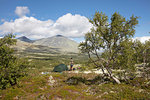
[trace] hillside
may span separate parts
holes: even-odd
[[[52,51],[56,53],[56,52],[59,53],[66,53],[64,54],[73,53],[77,53],[79,52],[78,47],[79,44],[76,42],[68,38],[61,35],[56,35],[58,36],[48,37],[50,38],[45,38],[37,40],[31,40],[28,38],[24,36],[17,38],[18,41],[17,42],[16,46],[14,46],[16,50],[18,50],[20,52],[25,52],[44,53],[42,52],[46,53],[50,53]]]
[[[36,40],[33,44],[45,46],[57,48],[61,49],[60,50],[60,51],[67,52],[71,52],[78,53],[78,46],[79,44],[74,41],[70,39],[68,39],[68,38],[61,35],[59,35],[51,37],[38,40]]]
[[[15,49],[15,54],[16,54],[22,57],[35,58],[33,59],[37,58],[41,58],[39,59],[43,58],[46,59],[50,57],[48,56],[57,56],[58,54],[60,55],[62,54],[59,49],[60,48],[54,48],[46,46],[39,45],[35,45],[32,43],[25,42],[23,41],[17,40],[17,41],[16,45],[15,45],[11,47]]]

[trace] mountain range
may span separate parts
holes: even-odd
[[[56,52],[67,53],[71,52],[69,53],[78,53],[79,49],[78,51],[78,45],[80,45],[76,42],[64,36],[60,35],[56,35],[56,36],[45,38],[37,40],[31,40],[28,38],[24,36],[22,37],[16,38],[18,39],[17,43],[15,47],[16,49],[22,51],[22,50],[25,51],[29,51],[27,52],[31,51],[33,52],[38,50],[40,53],[40,51],[43,52],[51,51]],[[43,49],[44,48],[46,49]]]
[[[33,41],[28,38],[24,36],[17,38],[18,40],[30,43],[35,42]]]

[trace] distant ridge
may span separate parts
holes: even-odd
[[[28,38],[24,36],[17,38],[18,40],[30,43],[34,42]]]
[[[56,37],[64,37],[61,35],[56,35]]]

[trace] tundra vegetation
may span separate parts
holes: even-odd
[[[29,100],[37,99],[48,100],[65,100],[69,99],[76,100],[113,100],[124,99],[131,100],[133,99],[146,100],[150,99],[150,40],[143,43],[137,40],[132,39],[135,33],[135,27],[138,23],[138,17],[132,16],[128,19],[125,18],[118,13],[114,13],[110,19],[103,13],[96,12],[93,18],[89,20],[93,26],[90,32],[86,33],[84,42],[80,43],[79,48],[81,50],[81,54],[73,54],[63,55],[57,54],[53,55],[43,54],[38,54],[26,52],[19,52],[19,54],[13,50],[12,45],[15,45],[16,41],[17,41],[12,34],[6,35],[4,38],[0,39],[0,99],[5,100],[20,99],[20,100],[24,99]],[[74,58],[74,63],[80,65],[79,73],[73,73],[73,71],[65,71],[61,73],[50,72],[53,70],[54,66],[63,63],[67,65],[69,64],[70,57]],[[102,74],[90,73],[86,74],[82,72],[85,70],[89,70],[94,68],[99,69],[103,72]],[[44,74],[40,74],[44,72]]]

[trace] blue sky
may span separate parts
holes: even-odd
[[[16,25],[22,25],[17,23],[18,22],[23,20],[29,22],[34,22],[32,21],[33,19],[35,23],[41,24],[39,23],[46,24],[53,24],[50,26],[49,25],[42,27],[44,26],[38,25],[37,28],[40,29],[44,30],[43,35],[37,33],[39,36],[36,36],[36,32],[32,33],[34,34],[29,34],[29,32],[35,31],[28,28],[27,27],[28,31],[19,29],[16,29],[18,31],[14,31],[19,35],[17,36],[26,35],[31,38],[36,39],[41,38],[46,36],[45,32],[52,30],[54,31],[46,33],[52,35],[46,35],[49,36],[56,35],[52,33],[61,34],[73,38],[78,41],[82,40],[84,35],[84,33],[80,34],[83,30],[85,33],[90,26],[91,25],[87,25],[87,21],[86,21],[85,17],[89,18],[93,18],[92,17],[96,11],[104,12],[110,19],[111,15],[115,12],[119,12],[123,17],[129,18],[133,14],[136,16],[140,17],[139,19],[139,23],[136,28],[136,32],[135,37],[146,37],[144,36],[150,37],[150,33],[149,35],[150,29],[150,0],[0,0],[0,36],[4,35],[3,34],[2,32],[6,32],[6,29],[10,30],[12,23]],[[23,14],[24,17],[20,16],[19,14],[15,12],[17,8],[18,7],[27,7],[27,9],[23,11],[29,10]],[[80,19],[78,23],[77,24],[77,19]],[[79,24],[84,20],[82,24],[83,24],[83,25]],[[47,27],[51,27],[52,28],[47,29]],[[62,28],[66,29],[65,30],[64,32]],[[69,29],[65,27],[70,27]],[[81,25],[81,28],[78,26]],[[71,24],[76,24],[76,27],[75,25]],[[87,26],[83,26],[85,24]],[[13,30],[14,29],[15,30],[15,28],[11,29]],[[26,25],[29,26],[29,24]],[[69,20],[66,19],[68,18]],[[37,24],[32,24],[35,25]],[[79,34],[77,33],[80,32]]]

